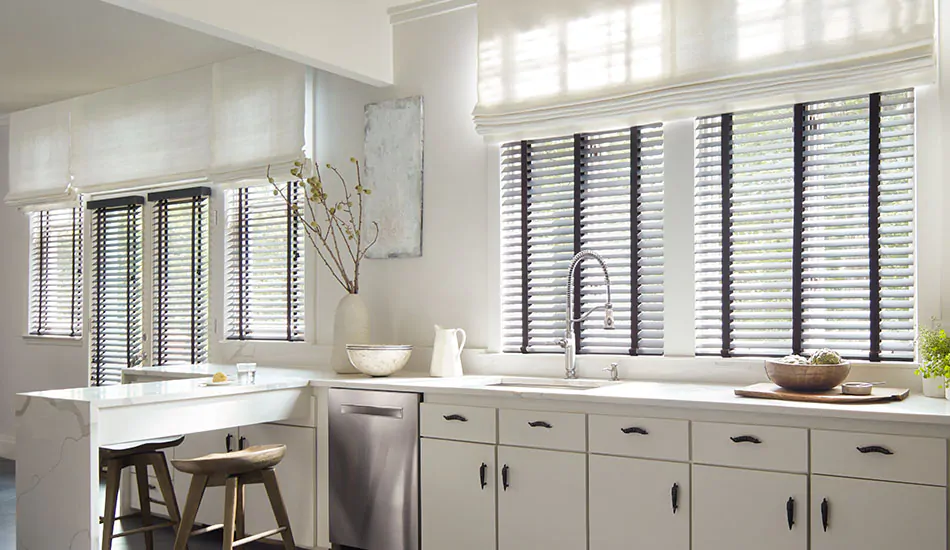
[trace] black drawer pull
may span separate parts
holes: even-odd
[[[760,444],[761,440],[754,436],[746,435],[741,436],[734,436],[729,438],[736,443],[747,443]]]
[[[443,415],[443,418],[447,421],[451,421],[468,422],[467,418],[461,415],[457,414],[452,414],[450,415]]]
[[[487,475],[487,463],[481,463],[479,470],[480,482],[480,486],[483,491],[487,485],[486,475]]]
[[[238,441],[238,446],[239,450],[243,450],[247,448],[247,438],[243,436],[241,436]]]
[[[821,503],[820,507],[822,527],[824,532],[827,532],[829,525],[829,503],[827,498],[824,498]]]
[[[233,435],[229,433],[226,436],[226,444],[225,446],[228,453],[232,452],[232,443]]]
[[[545,421],[535,421],[531,422],[527,422],[530,427],[541,427],[549,429],[553,428],[553,426],[549,423]]]
[[[793,497],[790,497],[786,503],[786,507],[787,521],[789,530],[792,530],[794,523],[795,501]]]
[[[866,446],[862,447],[857,447],[858,451],[864,454],[873,453],[877,453],[885,455],[893,455],[894,453],[890,450],[885,447],[879,446]]]
[[[625,434],[631,434],[648,435],[649,433],[648,431],[642,428],[638,427],[628,427],[620,429]]]
[[[509,467],[506,463],[502,469],[502,474],[503,490],[506,491],[509,487]]]
[[[679,505],[678,501],[679,491],[679,484],[674,483],[671,489],[671,495],[672,513],[676,515]]]

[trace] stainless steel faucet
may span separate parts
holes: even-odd
[[[574,324],[582,322],[596,311],[604,309],[604,329],[614,329],[614,322],[613,307],[611,301],[610,279],[605,261],[597,252],[582,250],[572,258],[569,269],[567,284],[566,323],[564,337],[557,342],[559,346],[565,350],[565,370],[567,379],[577,379],[575,360],[576,354]],[[577,318],[573,318],[573,310],[574,274],[575,270],[582,261],[589,258],[596,260],[600,265],[603,271],[607,293],[606,302],[593,308]]]

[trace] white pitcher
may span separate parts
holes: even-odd
[[[435,337],[432,358],[430,366],[430,375],[434,377],[451,377],[462,376],[461,354],[465,344],[467,336],[463,329],[445,329],[435,324]],[[461,341],[457,338],[461,334]]]

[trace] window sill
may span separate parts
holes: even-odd
[[[75,337],[48,335],[23,334],[22,338],[28,345],[51,345],[77,347],[82,346],[84,341],[82,337]]]

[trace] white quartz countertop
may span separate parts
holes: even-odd
[[[805,403],[736,397],[733,385],[632,381],[586,390],[488,386],[508,377],[496,376],[466,376],[455,378],[433,378],[417,372],[403,372],[389,378],[371,378],[360,375],[341,375],[328,371],[258,366],[256,385],[208,386],[209,377],[218,370],[233,375],[235,366],[213,365],[183,365],[136,369],[127,373],[137,379],[154,378],[160,381],[91,388],[83,388],[34,392],[24,395],[51,399],[92,402],[101,409],[133,404],[225,396],[311,386],[414,392],[432,394],[547,400],[576,403],[664,407],[681,409],[725,411],[878,421],[909,422],[950,426],[950,401],[914,394],[904,401],[878,404],[852,405]]]

